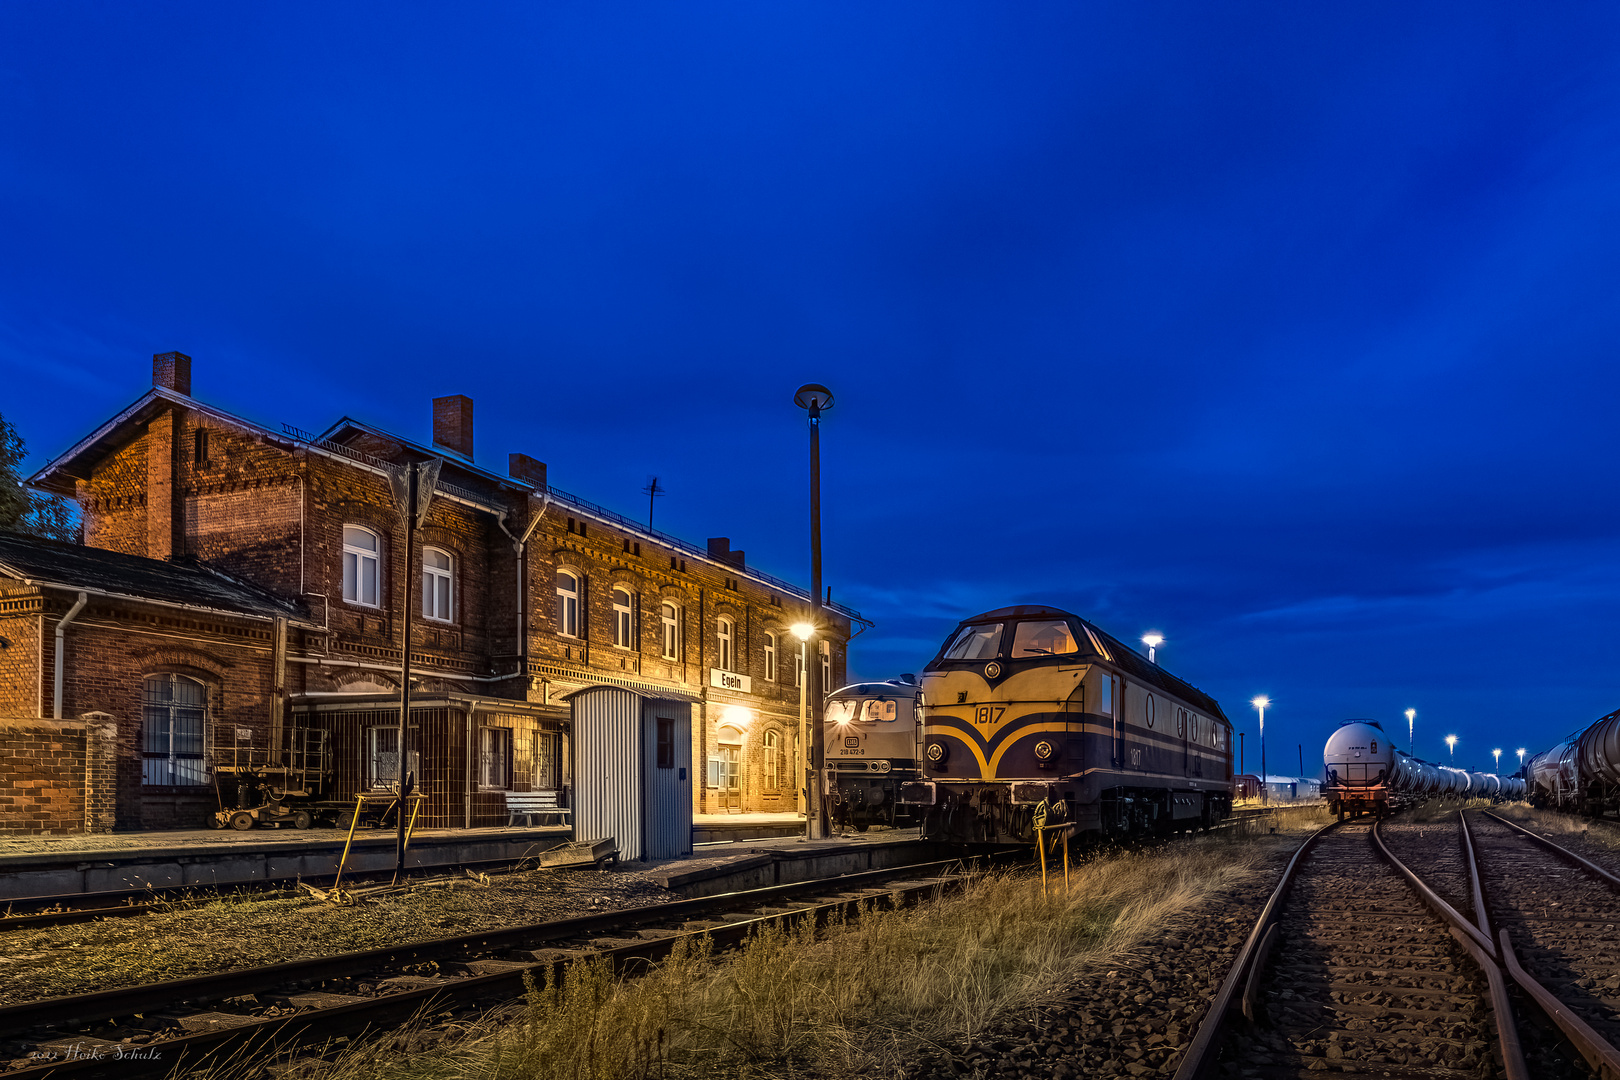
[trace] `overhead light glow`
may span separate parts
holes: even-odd
[[[753,710],[743,706],[732,705],[725,707],[722,711],[722,723],[739,728],[748,726],[756,718]]]
[[[797,623],[790,628],[792,634],[802,642],[807,642],[814,634],[815,628],[812,624],[806,623]]]
[[[1264,695],[1252,698],[1251,705],[1257,709],[1263,709],[1268,708],[1271,704],[1269,697]]]
[[[1151,648],[1155,648],[1162,644],[1164,640],[1162,636],[1156,633],[1148,633],[1141,638],[1142,642]]]

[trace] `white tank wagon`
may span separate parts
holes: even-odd
[[[1383,814],[1403,804],[1428,798],[1510,798],[1507,782],[1495,774],[1483,774],[1422,761],[1394,748],[1376,720],[1345,720],[1328,738],[1324,751],[1325,797],[1330,809],[1341,818],[1366,813]]]

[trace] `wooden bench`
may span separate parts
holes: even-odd
[[[571,809],[560,805],[560,792],[553,790],[505,793],[505,806],[509,816],[508,827],[516,826],[520,817],[524,819],[522,825],[532,824],[529,819],[539,817],[539,825],[546,825],[548,817],[554,816],[559,824],[569,824]]]

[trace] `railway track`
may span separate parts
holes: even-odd
[[[33,1080],[165,1074],[214,1054],[276,1056],[405,1023],[420,1015],[470,1012],[522,996],[526,974],[543,983],[550,968],[560,980],[567,962],[599,954],[617,967],[662,959],[682,936],[709,935],[720,949],[735,945],[764,925],[851,916],[862,903],[887,896],[906,904],[952,886],[963,878],[963,860],[940,861],[427,941],[396,948],[338,955],[0,1008],[0,1060],[10,1058],[11,1067],[0,1071],[5,1080]]]
[[[1241,951],[1179,1066],[1177,1080],[1223,1075],[1264,1078],[1303,1077],[1326,1070],[1352,1077],[1440,1080],[1465,1077],[1620,1078],[1620,1054],[1610,1042],[1620,1031],[1620,879],[1577,855],[1492,814],[1460,813],[1450,821],[1328,825],[1302,844]]]

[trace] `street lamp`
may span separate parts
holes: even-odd
[[[807,411],[810,430],[810,503],[811,593],[810,623],[819,625],[822,602],[821,563],[820,477],[819,431],[822,411],[833,406],[833,394],[821,384],[805,384],[795,392],[795,404]],[[824,838],[828,831],[824,808],[817,785],[813,781],[810,786],[810,804],[807,823],[808,836],[812,839]],[[814,688],[808,691],[809,708],[819,717],[822,712],[824,687],[820,685],[820,665],[810,665],[806,659],[805,684]],[[819,777],[824,767],[824,749],[821,740],[816,740],[809,748],[813,780]]]
[[[1149,647],[1149,658],[1150,663],[1155,662],[1155,651],[1158,646],[1162,644],[1164,640],[1162,636],[1155,632],[1150,632],[1142,637],[1141,641]]]
[[[1260,784],[1263,805],[1268,803],[1264,730],[1264,718],[1265,710],[1271,703],[1268,696],[1260,695],[1252,699],[1251,705],[1257,709],[1259,714],[1259,729],[1262,761],[1261,765]]]
[[[1492,753],[1493,753],[1495,760],[1495,768],[1499,771],[1501,749],[1493,749]]]
[[[1452,763],[1454,766],[1455,746],[1459,738],[1454,735],[1448,735],[1445,739],[1449,749]]]
[[[1518,756],[1522,770],[1524,762],[1524,756],[1526,752],[1525,748],[1520,748],[1516,751]]]
[[[1409,723],[1409,754],[1415,758],[1414,724],[1415,716],[1415,709],[1409,708],[1404,712]]]
[[[789,630],[801,643],[799,671],[799,719],[800,727],[799,750],[796,762],[804,799],[803,812],[806,818],[807,839],[809,838],[810,816],[809,798],[813,778],[808,768],[810,739],[807,702],[808,660],[807,648],[809,640],[814,636],[814,626],[808,623],[796,623]]]

